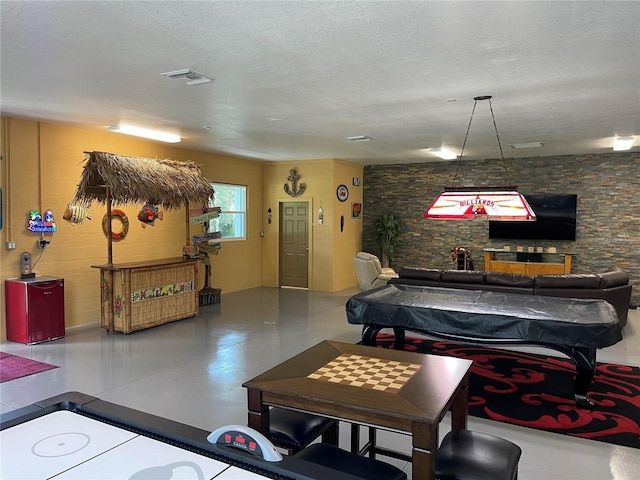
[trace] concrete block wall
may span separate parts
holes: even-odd
[[[376,215],[391,212],[400,215],[404,226],[392,266],[412,266],[430,268],[455,268],[451,255],[451,248],[458,246],[470,248],[475,270],[484,270],[484,248],[499,248],[505,245],[518,246],[555,246],[559,252],[573,252],[572,273],[600,272],[616,264],[629,272],[634,289],[632,294],[635,304],[640,298],[640,152],[614,152],[605,154],[518,158],[505,160],[495,159],[478,161],[442,162],[366,166],[363,175],[363,250],[381,255],[376,244],[373,225]],[[520,192],[525,194],[544,193],[578,194],[576,241],[543,241],[489,240],[487,221],[458,221],[428,220],[422,215],[445,186],[451,186],[458,169],[456,186],[517,185]],[[562,261],[558,257],[549,261]]]

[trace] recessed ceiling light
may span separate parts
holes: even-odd
[[[362,135],[358,136],[354,136],[346,137],[346,139],[352,142],[359,142],[370,141],[373,139],[370,137],[365,135]]]
[[[434,155],[446,160],[452,160],[457,158],[457,154],[454,152],[445,148],[430,148],[426,150],[433,155]]]
[[[542,142],[525,142],[523,143],[511,144],[510,146],[515,149],[539,148],[540,148],[544,146]]]
[[[635,136],[628,136],[624,137],[616,137],[613,147],[613,151],[623,151],[631,149],[635,140]]]
[[[181,137],[179,135],[167,132],[160,131],[129,125],[112,125],[107,127],[109,131],[131,135],[160,141],[170,143],[177,143],[181,141]]]

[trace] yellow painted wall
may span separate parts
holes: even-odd
[[[296,162],[263,163],[263,212],[265,233],[263,255],[263,285],[268,286],[279,286],[278,270],[279,252],[279,203],[293,201],[307,202],[309,206],[309,224],[311,228],[309,243],[309,288],[312,290],[333,292],[356,285],[357,281],[352,264],[354,255],[361,249],[362,231],[362,220],[351,220],[351,201],[362,203],[362,187],[352,187],[352,177],[362,178],[363,166],[332,159],[323,160]],[[300,177],[299,183],[305,183],[305,191],[301,196],[293,198],[285,194],[284,187],[291,169],[295,169]],[[342,202],[338,201],[336,191],[339,184],[347,185],[350,192],[349,200]],[[324,221],[321,226],[318,222],[318,210],[321,206],[324,211]],[[268,225],[266,218],[268,208],[272,209],[272,222]],[[344,231],[340,230],[340,215],[344,215]]]
[[[3,190],[3,227],[0,233],[0,280],[20,276],[20,253],[30,251],[37,275],[59,276],[65,278],[65,318],[67,327],[100,321],[99,271],[90,267],[107,262],[107,241],[100,224],[106,211],[105,206],[94,203],[91,208],[93,218],[82,225],[74,226],[61,218],[66,207],[73,197],[82,171],[85,151],[105,151],[116,154],[140,157],[193,161],[200,165],[204,176],[211,181],[248,185],[248,213],[247,242],[224,242],[220,255],[212,257],[212,286],[222,288],[223,293],[261,286],[262,241],[261,236],[262,162],[195,151],[109,132],[99,132],[2,116],[1,151],[2,155],[0,185]],[[164,212],[164,219],[144,229],[136,217],[142,204],[118,206],[129,218],[130,226],[127,238],[113,244],[113,262],[118,263],[166,258],[180,256],[188,234],[185,209]],[[28,212],[33,209],[52,210],[56,218],[57,231],[44,251],[35,246],[40,234],[27,231]],[[4,286],[0,294],[0,339],[6,339]],[[16,242],[16,249],[10,251],[5,248],[8,241]],[[203,283],[204,275],[202,267],[199,282]]]
[[[82,171],[86,151],[101,151],[130,156],[196,162],[208,181],[248,185],[247,241],[224,241],[220,255],[211,256],[212,271],[211,284],[225,293],[262,286],[279,286],[278,269],[278,212],[280,203],[295,200],[309,203],[310,244],[309,289],[320,291],[335,291],[358,285],[352,265],[354,255],[361,247],[363,221],[351,219],[351,202],[362,202],[362,187],[352,186],[352,177],[362,178],[363,166],[333,159],[295,162],[259,162],[231,156],[196,151],[110,132],[97,131],[2,116],[0,140],[0,186],[3,190],[3,227],[0,231],[0,282],[20,275],[20,253],[30,251],[36,274],[44,276],[57,276],[65,279],[65,320],[68,327],[100,322],[99,270],[90,267],[107,262],[107,241],[102,229],[102,219],[106,211],[105,206],[94,203],[91,207],[91,219],[75,227],[61,218],[65,209],[74,196]],[[189,234],[201,233],[198,226],[187,227],[185,209],[165,211],[163,220],[143,229],[136,217],[141,205],[115,205],[128,216],[130,224],[127,238],[113,243],[113,263],[160,259],[180,256]],[[35,246],[41,235],[27,231],[28,212],[33,209],[54,211],[58,232],[46,237],[52,242],[43,250]],[[294,199],[285,193],[283,187],[292,168],[296,168],[306,186],[306,193]],[[6,340],[4,288],[0,288],[0,340]],[[337,201],[336,190],[341,183],[348,186],[351,195],[345,203]],[[324,225],[318,225],[317,211],[321,205],[324,210]],[[204,268],[200,268],[198,289],[204,284]],[[267,224],[267,210],[271,206],[273,222]],[[14,250],[6,250],[8,240],[17,243]],[[345,217],[344,232],[340,231],[340,215]],[[118,231],[121,225],[114,220],[114,231]]]
[[[221,252],[217,255],[210,255],[212,272],[211,283],[213,287],[220,288],[226,293],[262,286],[262,270],[263,240],[260,235],[262,228],[262,217],[260,213],[262,209],[262,166],[260,162],[234,157],[198,152],[193,157],[200,164],[203,175],[211,182],[228,183],[247,186],[247,239],[242,241],[223,241]],[[192,233],[203,233],[196,228],[192,228]]]
[[[336,212],[337,226],[334,236],[334,264],[353,267],[353,260],[355,256],[362,248],[362,210],[358,218],[352,218],[352,203],[359,203],[362,207],[363,199],[363,188],[362,184],[363,166],[346,162],[336,161],[334,165],[334,182],[336,186],[342,184],[348,187],[350,197],[344,202],[337,202]],[[333,272],[333,291],[341,290],[357,284],[357,280],[354,268],[336,268]],[[344,214],[344,228],[341,233],[339,226],[339,218]],[[353,178],[360,178],[360,186],[353,185]]]

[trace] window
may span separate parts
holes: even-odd
[[[218,218],[209,221],[209,232],[221,231],[221,240],[242,240],[246,239],[246,194],[247,186],[217,183],[211,183],[214,190],[214,198],[209,200],[209,207],[217,206],[221,208],[221,212]]]

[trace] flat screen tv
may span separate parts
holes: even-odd
[[[534,194],[532,195],[524,195],[537,216],[537,220],[533,222],[501,221],[489,221],[489,238],[494,239],[541,240],[566,240],[575,241],[576,237],[577,194]]]

